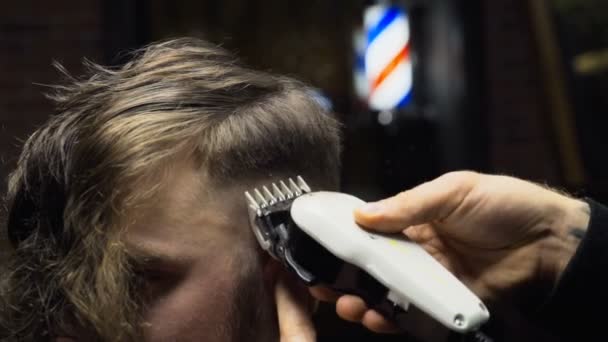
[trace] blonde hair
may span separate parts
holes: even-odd
[[[270,173],[299,173],[325,187],[335,187],[338,182],[340,144],[338,123],[311,96],[308,88],[295,80],[245,68],[224,50],[197,39],[180,39],[151,45],[136,53],[132,61],[117,69],[109,69],[87,62],[88,75],[79,79],[70,77],[67,85],[57,87],[53,97],[60,111],[26,141],[15,171],[10,175],[7,202],[9,206],[8,235],[15,248],[6,264],[0,285],[0,340],[45,340],[58,333],[64,334],[85,331],[95,340],[135,340],[139,337],[138,318],[140,307],[131,265],[120,238],[123,220],[132,206],[153,195],[155,189],[141,186],[155,179],[155,172],[178,154],[198,161],[212,179],[220,183],[266,176]]]

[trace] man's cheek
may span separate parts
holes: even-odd
[[[146,339],[152,341],[157,341],[170,339],[187,340],[214,336],[218,338],[224,337],[216,335],[226,333],[225,329],[232,304],[233,297],[238,280],[231,276],[235,272],[232,272],[216,263],[216,267],[198,270],[194,270],[161,297],[151,299],[144,316],[146,320],[144,327]]]

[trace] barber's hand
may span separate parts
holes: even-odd
[[[275,295],[275,300],[276,304],[280,337],[280,342],[316,342],[316,332],[310,317],[311,315],[311,309],[314,304],[306,288],[290,275],[281,270],[276,270]]]
[[[418,243],[484,300],[498,302],[515,289],[542,282],[549,287],[555,283],[579,244],[577,238],[571,233],[573,229],[586,229],[589,218],[589,208],[586,203],[562,195],[538,185],[511,177],[479,174],[471,172],[453,172],[387,199],[374,203],[369,203],[355,212],[357,222],[368,229],[389,233],[402,233]],[[378,313],[368,309],[360,298],[344,294],[337,300],[336,308],[338,315],[347,320],[361,323],[373,331],[390,331],[390,325]],[[327,295],[315,289],[312,293],[321,299],[328,299]]]

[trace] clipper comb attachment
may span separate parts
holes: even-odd
[[[287,182],[280,180],[278,186],[275,182],[271,184],[272,191],[266,186],[262,186],[262,192],[257,188],[253,189],[254,196],[246,190],[245,195],[251,208],[257,211],[262,211],[279,203],[292,200],[302,195],[311,191],[311,189],[301,176],[297,176],[295,181],[290,177]]]
[[[306,283],[311,284],[314,280],[312,274],[296,263],[292,254],[294,243],[298,235],[298,230],[291,219],[290,210],[292,202],[299,197],[312,191],[301,176],[297,176],[295,181],[291,178],[259,188],[255,188],[250,192],[246,190],[245,195],[248,203],[250,223],[257,240],[261,247],[273,257],[292,269]]]

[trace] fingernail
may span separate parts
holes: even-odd
[[[367,203],[360,208],[360,210],[366,213],[370,214],[374,214],[379,212],[382,210],[382,206],[378,203],[376,202],[370,202],[372,203]]]

